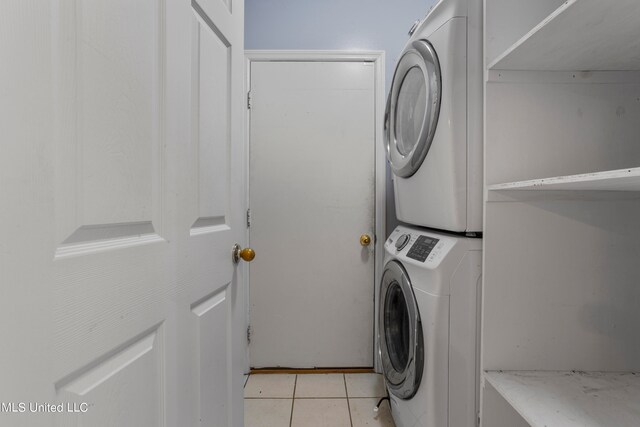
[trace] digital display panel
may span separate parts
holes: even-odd
[[[407,255],[410,258],[423,262],[427,259],[428,256],[435,246],[439,241],[439,239],[432,238],[425,236],[419,236],[416,241],[412,246],[409,251]]]

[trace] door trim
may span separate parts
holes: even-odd
[[[375,115],[374,119],[375,127],[374,139],[375,149],[375,163],[374,167],[375,179],[375,193],[374,212],[375,236],[374,282],[372,290],[372,302],[374,306],[374,313],[372,334],[374,346],[371,350],[374,355],[374,369],[380,373],[380,360],[376,350],[377,346],[377,337],[376,321],[378,314],[378,309],[375,296],[377,292],[384,267],[383,263],[384,253],[386,215],[385,206],[386,194],[385,171],[386,152],[384,148],[383,125],[385,106],[385,51],[370,50],[361,51],[285,50],[245,50],[245,95],[250,91],[251,73],[251,63],[256,62],[366,62],[373,63],[374,69],[374,107]],[[245,108],[245,154],[246,170],[245,183],[246,204],[249,209],[249,186],[250,108]],[[246,293],[247,315],[247,328],[249,325],[250,314],[249,275],[248,267],[244,265],[244,276],[243,285]],[[248,226],[246,232],[246,241],[251,245]],[[247,354],[245,371],[249,372],[249,359]]]

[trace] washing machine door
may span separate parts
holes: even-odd
[[[398,176],[406,178],[412,176],[419,168],[423,162],[430,148],[437,125],[441,101],[441,72],[437,55],[432,45],[426,40],[416,40],[405,50],[397,65],[394,75],[391,89],[388,97],[385,115],[385,140],[388,158],[393,172]]]
[[[390,261],[385,267],[381,283],[379,303],[379,342],[383,372],[390,392],[403,399],[408,399],[414,396],[420,384],[424,363],[424,349],[422,328],[417,304],[409,278],[401,264],[396,261]]]

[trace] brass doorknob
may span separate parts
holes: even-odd
[[[360,236],[360,244],[364,247],[369,246],[371,242],[372,239],[371,238],[368,234],[364,234]]]
[[[247,262],[251,262],[255,257],[255,252],[252,248],[247,248],[241,249],[240,244],[235,244],[232,249],[232,259],[235,265],[239,262],[240,258],[241,259]]]

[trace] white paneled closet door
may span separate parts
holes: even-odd
[[[243,46],[243,0],[54,0],[8,0],[0,3],[0,183],[0,338],[3,344],[0,353],[0,425],[23,426],[243,426],[242,389],[245,350],[245,298],[241,283],[242,266],[232,264],[231,246],[244,241]],[[50,409],[62,403],[62,414]]]

